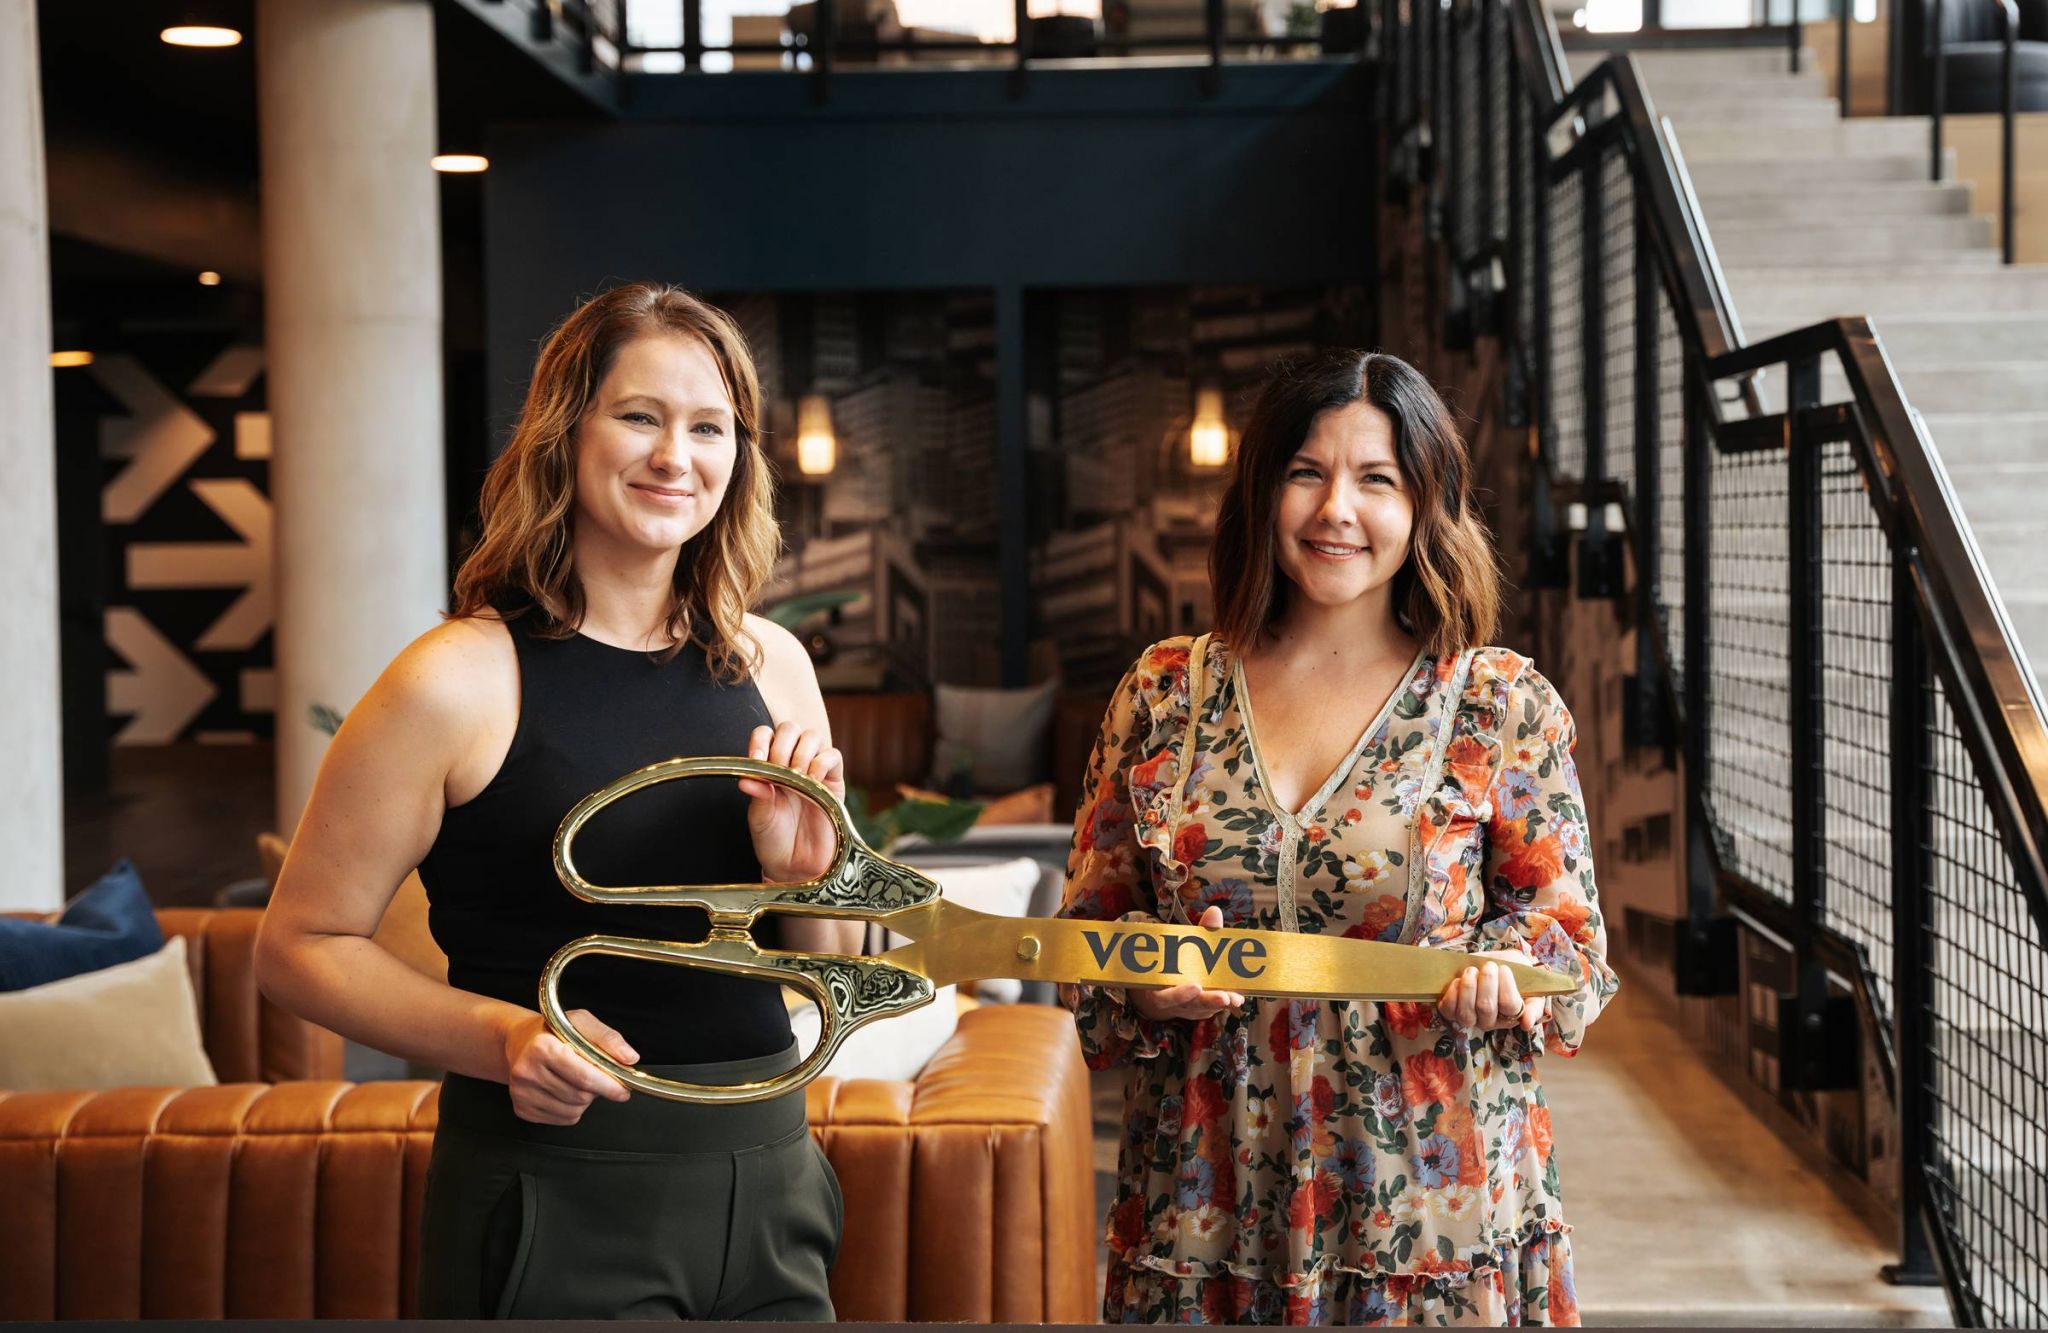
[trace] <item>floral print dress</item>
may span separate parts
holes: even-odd
[[[1493,647],[1439,659],[1422,657],[1320,791],[1291,816],[1270,800],[1241,670],[1221,639],[1172,639],[1149,648],[1119,685],[1096,744],[1077,817],[1062,916],[1189,922],[1217,903],[1228,926],[1322,933],[1464,951],[1517,947],[1583,982],[1536,1030],[1472,1034],[1443,1024],[1433,1004],[1262,1000],[1201,1022],[1143,1019],[1117,987],[1064,987],[1090,1067],[1128,1066],[1117,1198],[1106,1224],[1109,1264],[1103,1311],[1110,1322],[1349,1324],[1577,1324],[1568,1235],[1535,1058],[1546,1051],[1569,1055],[1618,982],[1608,966],[1567,710],[1525,658]]]

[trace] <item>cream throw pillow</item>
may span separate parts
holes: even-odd
[[[950,789],[953,772],[965,758],[974,792],[1010,793],[1044,780],[1048,775],[1047,745],[1058,686],[1055,679],[1036,687],[1015,690],[974,688],[940,684],[934,687],[936,735],[932,782],[939,789]]]
[[[124,964],[0,995],[0,1089],[15,1091],[103,1089],[130,1086],[211,1086],[219,1082],[205,1052],[183,937],[173,936],[159,952]]]

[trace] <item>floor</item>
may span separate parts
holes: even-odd
[[[111,752],[108,790],[101,794],[65,797],[66,897],[83,889],[120,858],[132,859],[151,898],[159,907],[211,905],[221,888],[261,875],[254,839],[273,824],[274,756],[270,744],[214,745],[183,743],[169,746],[115,747]]]
[[[1947,1326],[1951,1320],[1940,1290],[1892,1288],[1879,1278],[1879,1268],[1895,1257],[1887,1239],[1862,1220],[1831,1182],[1829,1169],[1786,1146],[1665,1019],[1653,997],[1619,1002],[1598,1021],[1584,1050],[1575,1059],[1551,1059],[1543,1068],[1574,1241],[1578,1296],[1589,1326]],[[1094,1074],[1096,1198],[1103,1216],[1112,1200],[1121,1111],[1121,1072]]]

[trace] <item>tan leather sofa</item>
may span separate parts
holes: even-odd
[[[258,910],[162,910],[163,930],[187,937],[205,1039],[222,1087],[0,1093],[0,1319],[405,1317],[415,1313],[417,1220],[436,1115],[437,1084],[416,1081],[355,1084],[339,1081],[341,1042],[260,998],[251,965]],[[1096,1318],[1090,1117],[1086,1077],[1066,1012],[1039,1006],[996,1006],[965,1013],[956,1035],[914,1082],[820,1079],[807,1090],[810,1120],[843,1184],[847,1221],[832,1292],[842,1319],[1078,1323]]]

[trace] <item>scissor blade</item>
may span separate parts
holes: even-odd
[[[891,951],[887,960],[927,975],[937,984],[1002,977],[1058,983],[1170,986],[1188,983],[1250,995],[1327,999],[1436,1001],[1450,981],[1474,962],[1468,953],[1329,936],[1240,929],[1215,930],[1149,923],[988,916],[943,900],[914,911],[919,920],[907,931],[920,941]],[[1547,969],[1510,964],[1519,990],[1524,996],[1569,994],[1579,988],[1578,979]]]

